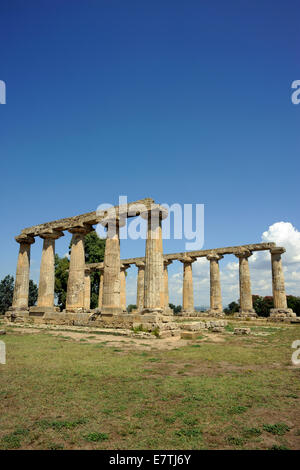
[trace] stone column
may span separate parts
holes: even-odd
[[[287,308],[287,300],[286,296],[285,287],[284,275],[282,265],[281,256],[286,250],[282,247],[275,247],[270,249],[271,256],[272,274],[272,279],[273,297],[274,307],[270,311],[270,316],[275,317],[295,317],[296,315],[292,309]]]
[[[85,262],[84,239],[87,233],[91,232],[91,228],[85,227],[77,227],[69,230],[69,232],[73,234],[71,245],[71,250],[68,282],[67,287],[66,310],[68,312],[78,312],[83,311],[85,306],[84,302],[85,282]]]
[[[194,311],[194,301],[193,282],[192,267],[192,263],[194,259],[190,257],[185,257],[179,259],[183,264],[183,295],[182,315],[186,314],[191,315]]]
[[[141,261],[139,261],[135,263],[138,269],[137,280],[137,302],[136,300],[137,308],[137,312],[141,312],[143,310],[144,304],[144,284],[145,266],[145,262]]]
[[[14,290],[13,300],[11,310],[28,310],[29,285],[30,263],[30,245],[34,243],[35,239],[29,236],[20,236],[15,239],[20,245],[17,266],[15,283]]]
[[[146,246],[145,259],[144,297],[144,313],[153,312],[164,312],[164,288],[163,265],[162,229],[161,224],[162,219],[167,217],[167,210],[161,206],[157,205],[153,205],[151,209],[140,214],[143,218],[146,218],[148,222]]]
[[[252,295],[251,290],[251,284],[248,257],[252,255],[251,251],[245,250],[238,252],[234,255],[239,258],[239,276],[240,298],[240,307],[239,312],[235,314],[235,316],[244,317],[256,317],[257,315],[253,307]]]
[[[89,270],[85,270],[84,285],[84,310],[86,311],[90,310],[91,307],[90,302],[91,304],[91,274]]]
[[[166,309],[170,309],[169,304],[169,294],[168,277],[168,266],[173,262],[170,260],[164,260],[164,306]]]
[[[126,270],[131,266],[128,264],[121,264],[120,267],[120,302],[121,308],[123,312],[126,312]]]
[[[102,309],[100,314],[110,315],[122,313],[120,298],[120,244],[119,235],[120,219],[114,219],[110,220],[106,220],[102,223],[107,229],[107,236],[105,248],[104,263],[103,292]]]
[[[55,232],[42,234],[40,236],[43,240],[43,248],[40,269],[40,274],[38,292],[38,299],[36,307],[31,307],[30,311],[54,312],[54,298],[55,276],[55,240],[59,238],[64,235],[63,232],[57,232],[53,231]]]
[[[102,309],[103,291],[103,269],[102,267],[99,271],[99,292],[98,305],[98,309],[100,310]]]
[[[223,258],[223,256],[216,253],[212,253],[208,255],[207,254],[207,258],[210,262],[210,306],[209,313],[215,316],[223,316],[225,315],[223,311],[221,290],[220,275],[219,264],[219,260]]]

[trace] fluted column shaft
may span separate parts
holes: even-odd
[[[171,261],[164,261],[164,305],[167,310],[169,307],[169,293],[168,276],[168,265],[171,264]]]
[[[223,314],[222,298],[221,291],[220,274],[219,265],[219,260],[223,258],[223,256],[216,254],[211,254],[206,257],[210,262],[210,313],[215,314]]]
[[[283,309],[287,308],[287,302],[286,297],[284,275],[282,265],[281,255],[286,250],[275,250],[271,250],[272,279],[273,297],[274,307],[277,308],[283,308]]]
[[[104,263],[103,292],[102,309],[102,313],[109,315],[116,313],[121,313],[120,288],[120,251],[119,228],[119,221],[115,221],[106,223],[107,229],[107,236],[105,248]]]
[[[273,299],[274,307],[270,312],[270,316],[297,316],[292,310],[287,307],[287,301],[285,289],[284,273],[283,272],[281,256],[286,250],[282,247],[275,247],[270,250],[271,254],[272,278]]]
[[[235,254],[235,256],[239,258],[239,276],[240,298],[240,313],[239,311],[240,316],[257,316],[253,308],[253,303],[252,299],[251,286],[250,272],[249,267],[248,258],[252,253],[248,251],[243,251]]]
[[[120,299],[121,309],[124,311],[126,311],[126,305],[127,307],[126,300],[126,271],[129,267],[129,265],[127,265],[121,264],[120,269]]]
[[[192,263],[192,259],[182,259],[184,260],[180,260],[183,264],[183,301],[182,299],[183,305],[182,304],[183,309],[183,313],[185,312],[190,313],[194,311],[194,295],[193,286]]]
[[[66,310],[74,311],[83,310],[85,306],[84,300],[85,288],[85,260],[84,239],[89,230],[82,228],[75,228],[70,230],[72,234],[71,250],[68,282],[67,287]]]
[[[87,270],[85,271],[84,282],[84,308],[85,310],[89,310],[91,306],[91,273]]]
[[[49,233],[49,234],[40,235],[43,240],[43,246],[40,269],[40,274],[38,291],[38,295],[37,306],[40,308],[47,308],[51,309],[54,308],[54,298],[55,276],[55,240],[64,235],[61,233]]]
[[[102,308],[103,292],[103,269],[101,269],[99,273],[99,293],[98,304],[98,308],[100,309]]]
[[[12,305],[12,309],[19,310],[28,310],[29,285],[30,263],[30,245],[35,242],[34,238],[30,237],[25,238],[27,239],[21,239],[17,238],[16,240],[20,245],[17,266],[16,275]]]
[[[160,209],[157,216],[149,211],[147,215],[148,222],[146,246],[145,261],[144,297],[144,310],[164,310],[164,288],[163,265],[162,226],[161,228],[162,215]]]
[[[145,267],[145,263],[143,262],[137,262],[136,265],[138,267],[137,282],[137,302],[136,300],[137,307],[137,311],[139,312],[143,310],[144,304],[144,287]]]

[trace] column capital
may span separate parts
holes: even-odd
[[[110,227],[108,226],[113,226],[122,227],[126,225],[126,219],[125,217],[117,216],[113,216],[109,217],[106,217],[102,220],[99,223],[104,227],[108,229]]]
[[[273,254],[282,254],[286,252],[286,249],[283,247],[274,247],[270,249],[270,253]]]
[[[21,234],[22,235],[16,236],[15,239],[19,244],[23,243],[24,244],[30,244],[28,245],[35,243],[35,238],[31,236]]]
[[[120,265],[120,270],[122,271],[126,271],[130,266],[130,264],[126,264],[122,263]]]
[[[45,233],[43,233],[39,234],[39,237],[43,239],[53,239],[55,240],[65,235],[64,234],[62,231],[54,231],[53,229],[53,231]]]
[[[67,230],[72,234],[80,234],[85,235],[94,230],[92,226],[90,225],[84,224],[81,226],[73,227]]]
[[[151,208],[140,212],[140,216],[144,219],[148,220],[150,218],[156,218],[154,217],[160,218],[160,220],[167,218],[168,214],[168,210],[164,207],[158,204],[151,204]]]
[[[249,250],[241,250],[236,252],[235,251],[234,255],[239,258],[247,258],[251,256],[252,254],[253,253]]]
[[[194,262],[195,260],[195,258],[188,256],[181,256],[183,257],[179,257],[176,259],[184,264],[190,264]]]
[[[143,261],[136,261],[134,264],[137,266],[135,267],[141,268],[145,268],[145,262]]]
[[[211,253],[206,256],[207,260],[211,261],[216,260],[214,261],[218,261],[224,258],[224,256],[214,252]]]
[[[170,265],[171,263],[172,265],[173,260],[164,259],[163,261],[164,265],[164,267],[166,267]]]

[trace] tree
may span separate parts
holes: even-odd
[[[175,306],[174,304],[170,303],[169,302],[169,306],[173,311],[174,315],[175,315],[181,312],[182,310],[182,306],[180,305]]]
[[[138,307],[134,304],[129,304],[127,308],[127,312],[130,313],[132,313],[130,312]]]
[[[7,275],[0,283],[0,314],[4,314],[12,304],[14,288],[14,280],[13,276]]]
[[[297,296],[287,295],[287,304],[288,308],[290,308],[295,312],[297,316],[300,316],[300,297]]]
[[[224,313],[228,315],[234,314],[234,313],[239,311],[239,303],[233,301],[233,302],[230,303],[227,308],[224,309]]]
[[[69,259],[66,257],[62,258],[55,254],[55,293],[57,297],[57,303],[60,308],[64,309],[66,305],[67,286],[69,266]],[[84,240],[85,250],[85,263],[95,263],[104,261],[105,243],[105,239],[102,239],[97,236],[96,232],[91,232],[86,235]],[[95,308],[98,306],[99,286],[99,272],[95,272],[91,273],[91,308]],[[69,249],[69,254],[71,249],[71,243]]]
[[[38,295],[38,288],[36,284],[31,280],[29,282],[29,291],[28,306],[30,307],[35,305],[37,301]]]

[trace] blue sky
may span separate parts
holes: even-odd
[[[300,107],[291,103],[291,82],[300,78],[299,43],[299,2],[245,1],[121,1],[20,1],[1,1],[0,28],[0,77],[7,85],[7,105],[0,105],[1,202],[1,241],[0,277],[15,271],[18,248],[14,238],[24,227],[93,210],[102,202],[117,203],[119,195],[127,195],[129,201],[150,196],[160,203],[205,203],[205,248],[261,241],[262,233],[278,222],[290,223],[299,230],[299,191]],[[144,243],[123,242],[122,257],[143,255]],[[32,277],[37,280],[42,241],[37,241],[32,250]],[[169,240],[163,245],[166,252],[183,251],[185,241]],[[57,243],[58,253],[65,254],[70,239],[67,235]],[[174,276],[180,268],[172,267]]]

